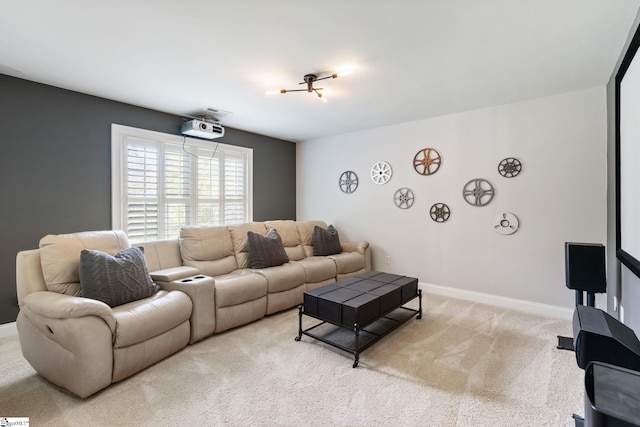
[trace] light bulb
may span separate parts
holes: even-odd
[[[355,66],[353,65],[346,65],[341,67],[340,67],[335,74],[339,77],[340,77],[351,74],[354,72]]]

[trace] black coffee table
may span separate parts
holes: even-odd
[[[370,271],[304,293],[304,303],[299,306],[299,330],[295,340],[300,341],[303,334],[353,354],[355,359],[352,368],[358,367],[360,353],[386,335],[414,316],[420,320],[422,316],[422,294],[418,286],[418,279],[404,276],[374,271]],[[302,318],[303,314],[322,321],[306,330],[302,330]],[[419,301],[419,310],[402,306],[417,297]]]

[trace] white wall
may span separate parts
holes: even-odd
[[[336,226],[343,240],[368,240],[371,244],[375,269],[417,277],[422,282],[568,308],[574,305],[574,294],[564,286],[564,241],[606,243],[606,188],[607,180],[606,87],[600,87],[576,92],[304,142],[297,144],[297,220],[321,219]],[[496,196],[486,207],[472,207],[462,197],[463,185],[473,178],[485,178],[495,186]],[[426,147],[438,149],[442,157],[441,170],[430,176],[419,175],[413,168],[414,154]],[[503,236],[493,230],[492,219],[502,211],[515,213],[520,221],[520,229],[512,236]],[[378,161],[390,162],[394,172],[392,179],[385,185],[375,184],[370,177],[371,166]],[[506,157],[517,157],[523,164],[523,172],[515,178],[504,178],[498,173],[497,164]],[[354,194],[342,194],[338,185],[339,175],[347,169],[356,172],[360,182]],[[409,187],[415,193],[415,203],[408,211],[397,208],[393,201],[395,190]],[[452,211],[448,222],[438,224],[430,219],[428,209],[436,202],[446,203]],[[385,256],[390,256],[390,265],[385,264]]]

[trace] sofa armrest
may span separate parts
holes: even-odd
[[[199,274],[199,270],[197,268],[188,266],[180,266],[176,267],[153,271],[149,273],[151,278],[155,282],[172,282],[172,281],[185,278]]]
[[[357,252],[364,255],[369,246],[369,243],[364,241],[359,241],[357,242],[341,242],[342,251],[345,252]]]
[[[111,384],[113,367],[113,344],[115,321],[108,306],[100,302],[78,297],[69,296],[48,291],[33,292],[25,297],[16,321],[21,350],[24,357],[38,373],[53,383],[83,398],[95,393]]]
[[[196,275],[167,282],[165,281],[157,282],[164,290],[173,291],[181,291],[188,295],[192,302],[192,311],[190,319],[190,327],[191,333],[189,343],[192,344],[213,334],[215,330],[216,321],[215,314],[215,282],[214,278],[204,275]]]
[[[76,297],[49,291],[41,291],[29,294],[24,299],[24,305],[29,307],[31,311],[41,316],[56,319],[64,319],[94,316],[102,318],[112,331],[115,332],[116,321],[111,308],[106,304],[100,301],[88,298]]]
[[[354,242],[341,242],[341,245],[343,252],[348,252],[352,253],[356,252],[363,255],[365,263],[365,271],[369,271],[372,269],[371,252],[371,248],[368,242],[364,241],[358,241]]]

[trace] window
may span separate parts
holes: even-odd
[[[180,228],[185,225],[221,225],[247,222],[252,221],[252,150],[218,143],[214,140],[208,141],[128,127],[114,124],[112,128],[112,227],[126,232],[132,242],[178,237]]]

